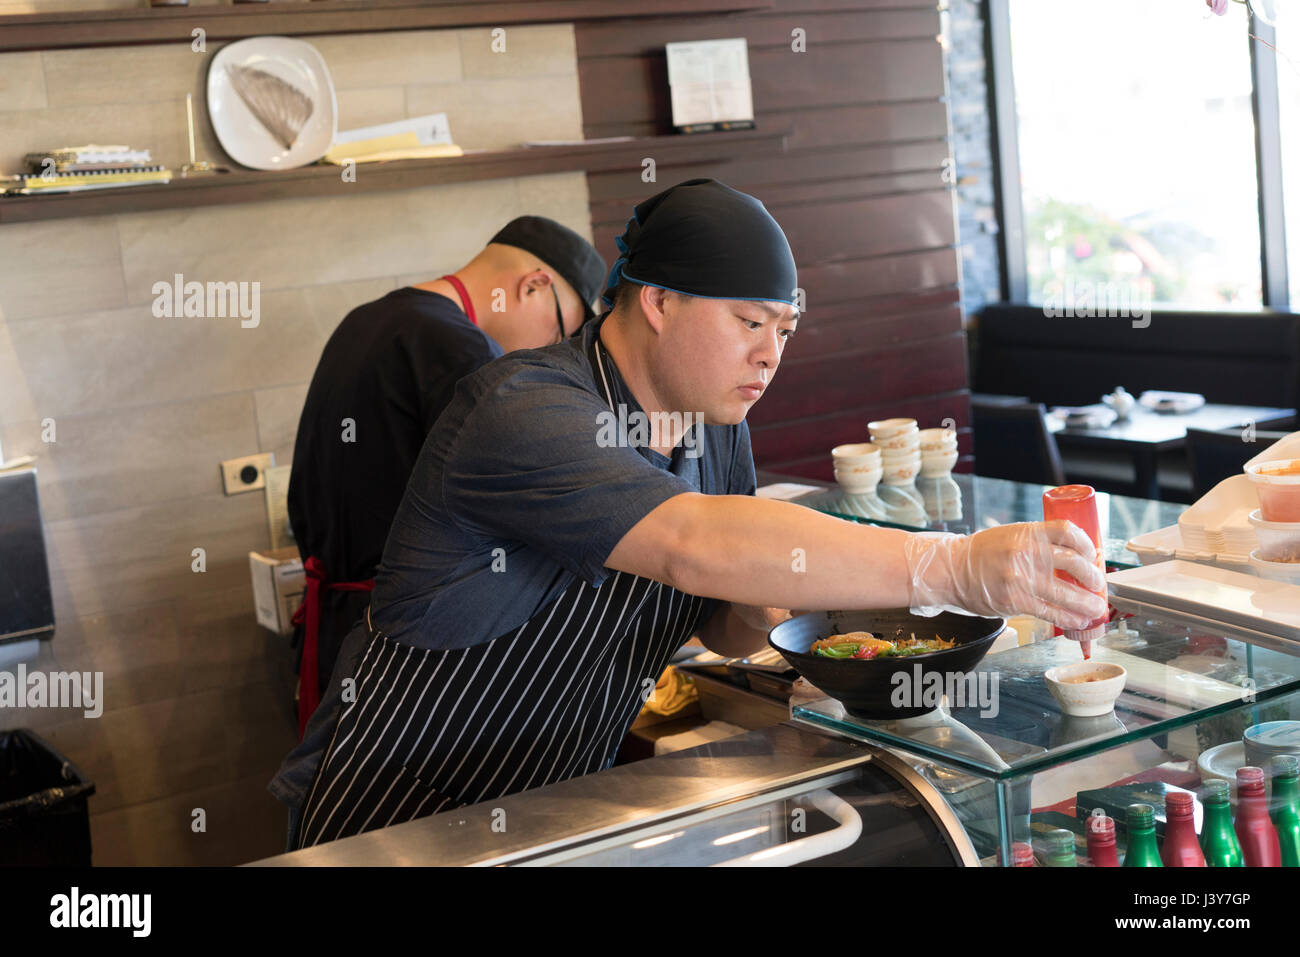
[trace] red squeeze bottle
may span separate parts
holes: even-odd
[[[1246,867],[1281,867],[1281,852],[1279,838],[1268,811],[1264,772],[1260,767],[1246,766],[1237,770],[1236,774],[1238,801],[1235,830],[1242,847]]]
[[[1166,823],[1161,858],[1166,867],[1207,867],[1206,861],[1195,831],[1194,818],[1194,799],[1190,792],[1171,792],[1166,795],[1165,802]]]
[[[1120,867],[1116,849],[1115,823],[1113,819],[1103,814],[1093,813],[1086,821],[1087,853],[1089,864],[1094,867]]]
[[[1105,564],[1100,534],[1100,526],[1094,490],[1091,486],[1077,484],[1057,487],[1043,493],[1044,521],[1068,520],[1085,532],[1092,541],[1096,550],[1096,567],[1105,574]],[[1104,633],[1109,616],[1108,612],[1081,630],[1064,630],[1064,635],[1068,638],[1079,642],[1084,659],[1090,659],[1091,641],[1101,638]],[[1055,577],[1082,587],[1074,577],[1058,569]],[[1105,599],[1106,592],[1098,593]]]

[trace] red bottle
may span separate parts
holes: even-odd
[[[1104,575],[1105,565],[1095,493],[1091,486],[1075,484],[1057,487],[1043,493],[1044,521],[1067,520],[1082,530],[1092,541],[1096,550],[1096,566]],[[1064,630],[1065,637],[1079,642],[1084,659],[1090,659],[1091,643],[1104,635],[1109,616],[1108,612],[1083,630]],[[1056,570],[1055,576],[1074,585],[1081,585],[1078,581],[1064,571]],[[1106,597],[1107,591],[1101,591],[1102,597]]]
[[[1245,766],[1236,771],[1238,803],[1234,829],[1241,844],[1247,867],[1281,867],[1280,842],[1274,825],[1269,815],[1265,787],[1265,775],[1260,767]]]
[[[1094,867],[1120,867],[1116,849],[1115,821],[1107,815],[1094,813],[1086,820],[1087,849],[1088,863]]]
[[[1035,865],[1033,849],[1031,844],[1026,842],[1013,842],[1012,847],[1012,867],[1034,867]]]
[[[1194,823],[1194,799],[1190,792],[1171,792],[1166,795],[1165,806],[1166,821],[1164,839],[1161,851],[1161,859],[1166,867],[1207,867],[1203,851],[1199,845]]]

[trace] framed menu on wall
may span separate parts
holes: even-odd
[[[714,40],[671,43],[665,43],[674,127],[677,131],[686,133],[734,129],[747,129],[755,127],[746,38]]]

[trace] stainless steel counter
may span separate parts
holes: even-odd
[[[871,776],[871,786],[857,794],[859,816],[878,806],[883,814],[905,808],[911,816],[905,843],[926,843],[931,854],[936,845],[950,862],[974,863],[975,855],[947,804],[910,768],[886,752],[784,723],[684,751],[623,765],[602,772],[260,861],[252,866],[494,865],[524,863],[574,848],[608,846],[669,821],[680,823],[731,812],[756,798],[775,800]]]

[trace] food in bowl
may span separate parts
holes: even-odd
[[[1259,543],[1259,558],[1269,562],[1286,563],[1300,563],[1300,523],[1292,522],[1272,522],[1264,520],[1260,509],[1256,509],[1247,517],[1254,529]]]
[[[957,642],[936,637],[929,639],[916,639],[914,632],[910,638],[889,640],[874,635],[868,632],[849,632],[814,641],[810,648],[810,653],[823,657],[847,660],[851,659],[866,660],[883,657],[912,657],[953,648]]]
[[[1044,679],[1049,691],[1059,704],[1064,714],[1074,717],[1095,717],[1110,713],[1126,683],[1127,671],[1115,662],[1085,661],[1051,668],[1044,673]]]

